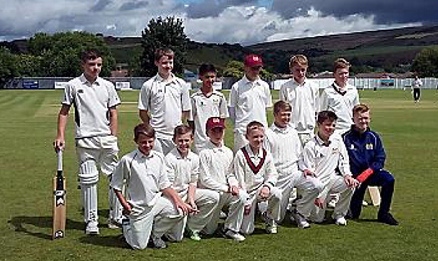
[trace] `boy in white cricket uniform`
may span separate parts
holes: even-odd
[[[348,83],[350,63],[343,58],[338,58],[334,63],[334,67],[333,69],[335,80],[333,84],[327,87],[321,92],[320,101],[320,111],[327,110],[333,111],[338,117],[338,119],[335,132],[341,135],[348,131],[353,123],[353,119],[352,110],[355,105],[359,104],[359,96],[356,87]],[[338,195],[332,195],[332,199],[329,205],[333,208],[338,199]],[[369,190],[377,190],[377,187],[371,186],[370,185]],[[364,200],[363,205],[369,205]],[[381,199],[375,199],[379,201]]]
[[[291,57],[289,64],[289,68],[293,75],[293,78],[286,82],[281,86],[279,95],[281,100],[289,102],[292,107],[291,123],[297,132],[303,145],[314,136],[314,131],[316,120],[315,121],[316,115],[319,110],[319,91],[318,87],[310,82],[306,77],[308,66],[308,60],[306,56],[302,55],[296,55]]]
[[[316,177],[321,183],[320,187],[323,188],[315,200],[315,207],[309,218],[312,221],[318,223],[323,222],[328,199],[330,198],[330,193],[339,193],[340,197],[334,209],[332,217],[337,225],[343,226],[347,225],[346,216],[354,189],[358,185],[358,181],[353,178],[350,170],[348,153],[346,149],[341,136],[337,134],[333,135],[335,128],[337,117],[335,113],[331,111],[323,111],[318,113],[317,123],[318,131],[314,138],[307,142],[304,148],[303,157],[299,162],[300,169],[303,170],[305,175]],[[337,167],[341,175],[336,174]]]
[[[73,104],[75,109],[76,149],[79,166],[79,179],[84,210],[84,220],[86,224],[85,234],[99,234],[98,222],[97,185],[99,178],[98,164],[101,172],[110,179],[118,160],[117,130],[118,124],[116,106],[121,103],[113,84],[99,77],[102,66],[102,56],[97,50],[89,50],[82,53],[81,64],[84,71],[82,75],[69,81],[65,87],[62,105],[58,115],[57,136],[54,142],[55,150],[63,150],[65,146],[65,132],[70,108]],[[121,207],[111,189],[109,189],[110,216],[109,225],[121,225],[122,214]]]
[[[199,155],[200,161],[200,171],[198,183],[199,188],[209,189],[220,193],[220,199],[219,204],[214,213],[211,222],[205,227],[204,231],[208,234],[212,234],[216,231],[221,211],[224,206],[228,206],[228,215],[224,222],[224,235],[237,241],[244,241],[245,237],[239,233],[243,218],[244,210],[244,205],[248,197],[244,191],[239,190],[238,183],[233,173],[229,172],[232,170],[233,152],[223,144],[223,140],[225,132],[225,119],[217,117],[212,117],[207,120],[206,125],[207,136],[210,138],[206,149],[202,150]]]
[[[202,82],[202,86],[199,91],[195,92],[191,97],[191,102],[192,108],[188,122],[194,131],[194,151],[198,153],[205,148],[209,140],[207,136],[205,126],[208,118],[213,117],[227,118],[228,116],[227,102],[225,96],[220,92],[213,89],[213,83],[215,82],[217,73],[215,67],[211,64],[202,64],[199,68],[199,77]]]
[[[171,233],[173,227],[180,225],[183,221],[184,215],[193,212],[193,208],[189,205],[183,202],[174,189],[167,176],[166,164],[164,156],[160,153],[152,150],[154,145],[155,137],[155,130],[149,125],[143,123],[136,126],[134,130],[134,140],[138,146],[138,148],[122,157],[115,170],[111,185],[123,207],[125,213],[129,219],[129,223],[123,226],[123,234],[127,243],[134,249],[145,249],[150,239],[155,248],[167,248],[166,243],[160,238],[166,233]],[[126,180],[126,198],[122,193],[122,187]]]
[[[257,205],[258,202],[267,201],[268,203],[267,210],[264,214],[266,225],[266,232],[272,234],[277,234],[277,226],[275,220],[278,215],[280,206],[279,203],[281,199],[281,191],[275,187],[277,180],[278,174],[275,168],[273,159],[271,154],[263,148],[263,142],[265,135],[263,124],[254,120],[248,124],[246,131],[246,136],[249,143],[237,151],[233,163],[233,170],[239,183],[239,187],[248,194],[248,199],[245,204],[245,211],[242,224],[240,231],[244,234],[252,234],[254,230],[254,222]]]
[[[185,81],[177,77],[172,73],[174,53],[171,49],[158,49],[155,53],[155,64],[158,69],[158,74],[144,83],[139,94],[138,108],[140,117],[142,121],[151,125],[157,131],[157,138],[155,150],[161,152],[165,155],[174,147],[172,139],[173,131],[176,126],[181,124],[183,120],[188,118],[191,107],[189,90]]]
[[[261,56],[250,54],[245,57],[244,62],[244,67],[245,73],[244,77],[233,85],[230,92],[228,104],[230,117],[234,123],[234,152],[235,152],[248,143],[247,142],[245,135],[246,126],[252,121],[259,121],[267,127],[266,109],[272,106],[272,99],[268,83],[260,79],[259,75],[263,66],[263,62]]]
[[[303,149],[297,131],[289,124],[292,113],[292,106],[287,102],[283,101],[279,101],[274,104],[274,122],[270,128],[266,131],[265,148],[270,151],[273,157],[275,166],[278,172],[278,179],[276,187],[281,190],[282,194],[280,205],[280,210],[279,214],[276,218],[279,223],[284,219],[288,207],[289,199],[294,187],[299,188],[301,196],[295,201],[295,209],[291,209],[292,213],[297,224],[301,228],[311,227],[304,217],[308,217],[313,209],[314,201],[320,191],[320,184],[316,177],[306,176],[298,169],[298,162],[302,155]]]
[[[199,233],[211,220],[212,216],[218,205],[220,196],[218,192],[206,189],[197,189],[197,183],[199,175],[199,156],[189,150],[193,142],[193,136],[192,129],[186,125],[180,125],[175,128],[173,140],[177,146],[166,155],[166,160],[168,167],[168,177],[174,188],[182,200],[188,203],[197,212],[185,218],[184,223],[174,228],[174,233],[173,238],[178,241],[182,240],[183,235],[186,227],[191,239],[197,241],[201,240]]]
[[[355,105],[359,104],[359,97],[358,92],[355,86],[349,84],[348,82],[350,63],[343,58],[338,58],[334,63],[334,68],[333,72],[335,80],[333,84],[327,87],[321,92],[320,101],[320,111],[328,110],[333,112],[339,117],[336,126],[336,132],[341,135],[350,129],[350,128],[353,123],[352,118],[352,110]]]

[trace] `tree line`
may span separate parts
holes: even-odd
[[[6,42],[0,44],[0,89],[11,79],[15,77],[75,77],[81,73],[79,56],[82,51],[88,49],[97,49],[103,53],[104,61],[101,76],[108,76],[115,67],[116,62],[103,38],[88,32],[61,32],[51,35],[44,33],[37,33],[28,40],[27,52],[21,54]],[[152,76],[157,72],[154,63],[154,50],[160,47],[168,47],[175,50],[174,73],[182,75],[187,59],[187,51],[189,40],[184,31],[183,20],[173,16],[151,19],[146,27],[142,32],[141,46],[142,50],[141,54],[132,59],[130,66],[131,76]],[[417,54],[410,69],[415,72],[421,77],[438,77],[438,47],[427,47]],[[276,58],[274,65],[262,71],[262,77],[269,80],[274,78],[273,72],[287,72],[288,56],[283,54],[284,59],[280,61]],[[241,61],[230,60],[220,75],[239,78],[243,73],[243,65]],[[358,72],[365,69],[359,60],[351,59],[353,67],[358,68]],[[263,57],[268,61],[278,56],[276,52],[264,53]],[[316,64],[322,68],[328,64]],[[313,54],[318,50],[311,50]]]

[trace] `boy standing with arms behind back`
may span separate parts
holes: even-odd
[[[191,108],[189,90],[184,80],[177,77],[172,73],[173,65],[174,52],[170,49],[165,48],[156,50],[155,55],[155,64],[158,69],[158,74],[144,83],[140,91],[138,103],[139,115],[142,121],[151,125],[157,131],[155,150],[161,152],[165,155],[174,147],[172,139],[173,131],[176,126],[181,124],[183,120],[187,119]]]
[[[242,79],[237,82],[232,86],[229,97],[229,113],[231,118],[234,123],[234,152],[236,152],[247,143],[245,136],[246,126],[252,121],[259,121],[267,128],[267,122],[266,109],[272,106],[272,99],[268,83],[260,79],[260,73],[263,67],[263,62],[261,56],[253,54],[245,56],[244,63],[244,68],[245,74]]]
[[[220,92],[213,89],[213,83],[215,82],[217,73],[215,67],[211,64],[202,64],[199,68],[199,77],[202,82],[202,86],[199,91],[198,91],[191,96],[191,103],[192,107],[188,123],[192,128],[194,132],[194,151],[199,154],[200,151],[205,147],[209,140],[207,136],[205,127],[207,120],[211,117],[219,117],[224,119],[228,117],[227,102],[225,96]]]
[[[315,121],[316,115],[319,109],[319,91],[318,87],[311,83],[306,77],[308,66],[308,60],[306,56],[300,54],[291,57],[289,64],[289,67],[293,75],[293,78],[282,85],[280,89],[280,100],[288,102],[292,107],[292,113],[290,122],[298,133],[302,146],[314,136],[314,131],[316,120]]]

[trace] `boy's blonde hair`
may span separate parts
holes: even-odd
[[[303,67],[308,67],[308,60],[306,56],[301,54],[298,54],[291,57],[289,63],[289,67],[291,68],[296,65]]]
[[[264,125],[261,123],[257,121],[253,121],[249,123],[246,128],[246,135],[248,135],[251,131],[256,130],[260,130],[264,131]]]
[[[350,68],[351,66],[349,62],[344,58],[339,58],[335,60],[333,67],[333,72],[336,72],[337,69]]]
[[[288,112],[292,111],[292,107],[289,103],[285,101],[279,100],[274,104],[273,109],[274,114],[276,114],[282,111],[288,111]]]
[[[354,106],[352,112],[353,110],[353,115],[356,115],[358,113],[362,113],[367,112],[371,109],[366,104],[362,103],[360,104],[358,104]]]

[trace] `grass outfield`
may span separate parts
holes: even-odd
[[[259,229],[242,244],[219,238],[213,238],[195,242],[185,239],[181,244],[172,244],[165,250],[131,251],[119,240],[120,232],[105,228],[107,210],[106,193],[107,180],[101,179],[99,193],[101,235],[97,237],[85,236],[79,202],[79,192],[76,188],[76,161],[73,138],[73,119],[70,115],[67,133],[67,146],[64,156],[64,168],[67,179],[68,217],[66,239],[51,241],[52,179],[56,170],[56,156],[51,146],[56,133],[56,120],[62,91],[30,91],[2,90],[0,94],[0,170],[2,181],[0,185],[1,196],[0,213],[0,260],[215,260],[373,260],[438,260],[437,218],[438,214],[438,155],[435,150],[438,146],[438,94],[433,90],[425,90],[420,104],[415,105],[408,91],[364,91],[360,93],[362,101],[371,105],[373,120],[372,127],[383,136],[387,154],[387,168],[396,176],[396,189],[391,213],[402,223],[397,228],[375,222],[376,207],[365,207],[360,221],[350,221],[347,227],[339,227],[332,224],[314,225],[309,229],[301,230],[288,223],[280,227],[278,235],[266,235]],[[136,105],[138,92],[120,92],[123,103],[120,107],[120,141],[121,155],[133,150],[132,130],[138,119]],[[231,129],[227,130],[227,142],[230,146]]]

